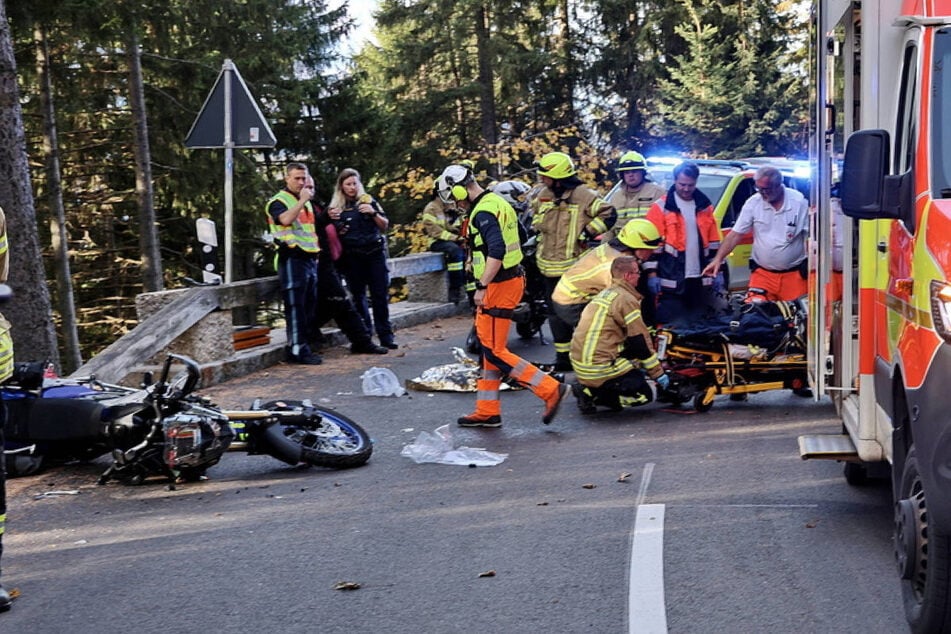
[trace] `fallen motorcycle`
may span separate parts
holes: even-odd
[[[130,484],[140,484],[150,477],[159,476],[175,483],[202,479],[209,468],[215,465],[229,448],[243,449],[250,455],[266,454],[292,465],[303,464],[341,469],[361,466],[370,458],[373,449],[371,439],[359,425],[340,413],[315,406],[310,401],[285,401],[257,402],[248,410],[221,410],[204,397],[192,393],[200,378],[199,368],[193,360],[180,355],[169,355],[164,364],[159,379],[145,388],[145,407],[133,416],[136,426],[146,430],[140,442],[127,448],[117,447],[112,451],[113,463],[99,478],[100,485],[113,479]],[[169,380],[172,364],[176,361],[184,365],[184,371]]]
[[[44,379],[44,366],[39,363],[17,363],[11,378],[0,387],[0,398],[8,410],[4,425],[4,450],[7,477],[31,475],[47,467],[74,461],[89,461],[106,454],[116,447],[130,446],[139,441],[131,415],[144,407],[142,396],[128,398],[137,392],[129,388],[104,384],[94,379]]]

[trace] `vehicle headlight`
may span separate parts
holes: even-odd
[[[951,343],[951,285],[941,281],[933,280],[930,287],[931,306],[932,318],[936,332],[943,338],[946,343]]]

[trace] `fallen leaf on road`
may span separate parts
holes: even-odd
[[[627,472],[623,472],[619,477],[617,481],[620,482],[626,482],[629,477],[633,474]]]
[[[818,525],[818,520],[813,520],[806,523],[806,528],[814,528]]]
[[[21,593],[20,589],[15,587],[15,588],[10,589],[9,593],[8,593],[11,599],[11,600],[20,597]]]
[[[492,577],[496,576],[496,572],[494,570],[490,570],[481,573],[480,572],[478,576],[479,578],[488,577]]]
[[[540,502],[536,504],[539,506],[545,506],[549,505],[549,502]]]
[[[596,488],[596,485],[591,483],[587,483],[582,485],[582,488],[588,489],[592,489]]]
[[[361,588],[361,584],[355,582],[347,581],[343,581],[335,584],[334,587],[335,590],[355,590]]]

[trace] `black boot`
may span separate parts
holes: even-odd
[[[573,369],[568,352],[556,352],[556,358],[553,369],[554,372],[571,372]]]

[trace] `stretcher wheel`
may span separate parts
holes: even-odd
[[[712,398],[709,402],[704,403],[706,392],[701,392],[693,397],[693,408],[698,412],[707,412],[713,407],[713,402]]]

